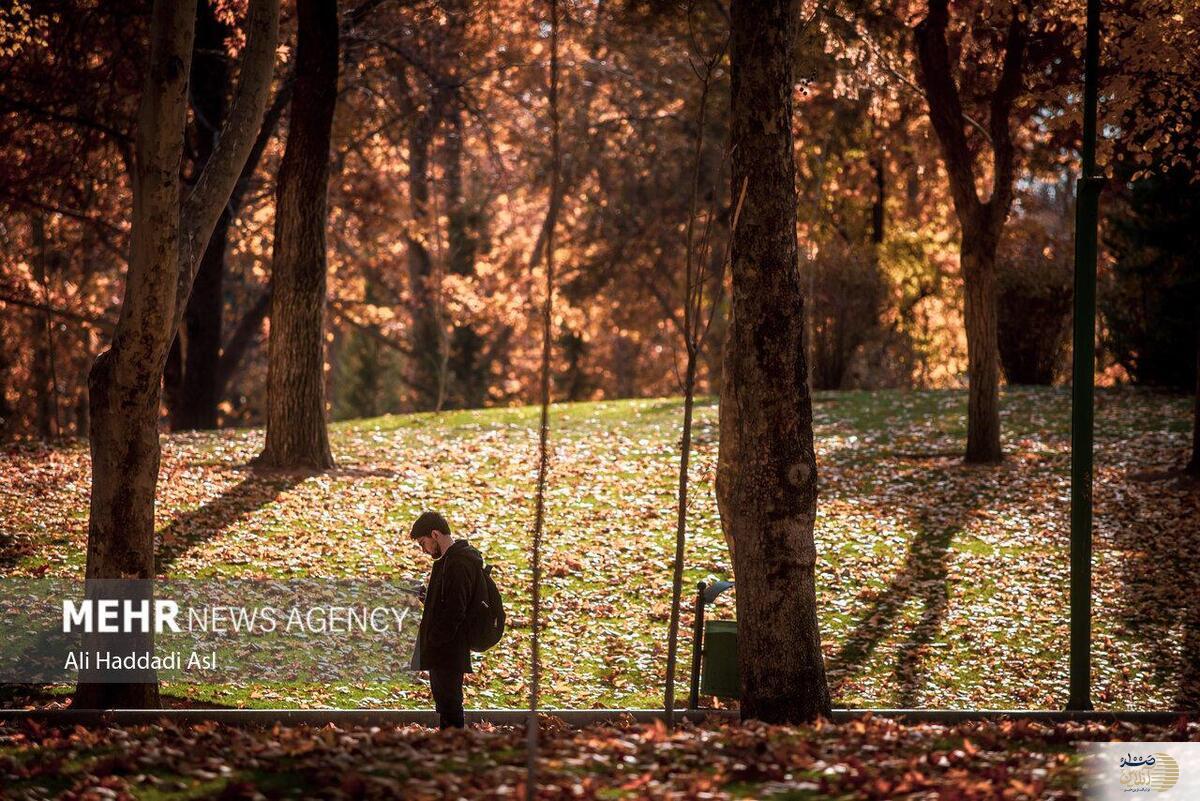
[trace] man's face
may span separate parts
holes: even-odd
[[[442,549],[440,544],[433,535],[426,535],[416,539],[423,552],[435,559],[439,558],[442,554]]]

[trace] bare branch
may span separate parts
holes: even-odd
[[[1000,219],[995,222],[1002,222],[1007,215],[1012,199],[1013,174],[1015,167],[1015,155],[1009,120],[1015,100],[1022,88],[1023,65],[1028,29],[1028,19],[1031,12],[1029,0],[1023,0],[1019,5],[1014,5],[1008,32],[1001,76],[991,98],[989,124],[993,141],[994,167],[993,193],[989,203],[989,212]]]
[[[116,326],[116,320],[110,317],[75,311],[52,305],[48,303],[24,298],[6,291],[0,291],[0,302],[1,302],[71,320],[99,328],[104,331],[110,331]]]

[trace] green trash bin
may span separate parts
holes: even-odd
[[[701,678],[701,694],[723,698],[740,698],[740,680],[738,668],[737,641],[737,622],[728,620],[707,620],[705,624],[705,630],[702,649],[703,655],[703,668]]]

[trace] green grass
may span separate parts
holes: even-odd
[[[1006,461],[997,467],[966,467],[958,457],[965,440],[965,393],[957,391],[817,393],[814,406],[820,489],[817,529],[819,610],[831,683],[837,705],[1061,708],[1066,697],[1069,453],[1069,390],[1016,388],[1002,393]],[[263,444],[261,429],[165,436],[157,513],[163,574],[176,577],[421,577],[429,565],[406,537],[408,524],[424,509],[437,508],[494,563],[509,607],[511,629],[499,647],[480,658],[468,684],[468,704],[481,707],[520,706],[527,702],[529,548],[536,472],[537,408],[526,407],[381,417],[333,424],[332,444],[339,469],[316,477],[259,477],[243,467]],[[665,667],[681,402],[677,398],[557,405],[552,412],[552,455],[544,556],[543,705],[578,707],[660,706]],[[1195,491],[1166,482],[1142,482],[1135,474],[1177,466],[1190,437],[1190,406],[1186,398],[1125,389],[1097,393],[1095,700],[1107,708],[1170,708],[1195,693],[1200,671],[1182,646],[1200,607],[1195,558],[1200,517]],[[18,556],[7,573],[80,576],[84,565],[88,479],[86,446],[81,443],[59,449],[19,448],[4,458],[0,511]],[[731,577],[712,487],[717,449],[717,406],[705,397],[697,409],[678,698],[686,695],[692,596],[696,581]],[[199,701],[235,706],[431,706],[427,688],[406,674],[387,684],[198,685],[169,688]],[[730,594],[709,615],[733,617]]]

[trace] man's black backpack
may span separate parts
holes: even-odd
[[[491,575],[492,565],[486,565],[481,572],[481,587],[477,586],[474,599],[474,604],[468,632],[468,643],[471,650],[477,652],[483,652],[495,645],[502,636],[505,625],[505,614],[501,595]]]

